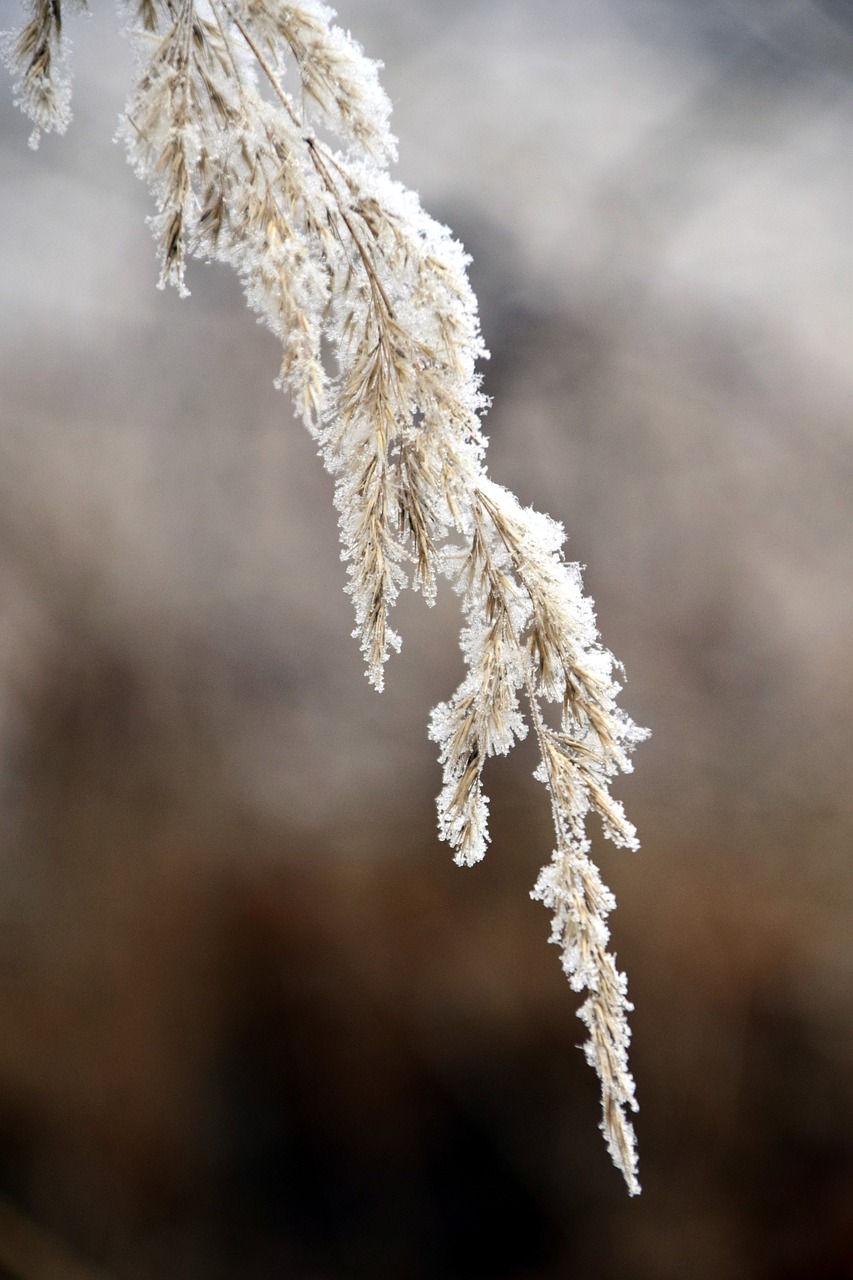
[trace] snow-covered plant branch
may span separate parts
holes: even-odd
[[[438,801],[440,833],[463,865],[482,859],[488,839],[483,763],[534,729],[542,759],[536,775],[549,790],[556,834],[556,850],[532,893],[554,911],[553,935],[573,989],[589,993],[579,1013],[588,1030],[587,1057],[600,1077],[607,1144],[632,1193],[638,1191],[633,1131],[624,1111],[637,1108],[626,1053],[629,1038],[625,981],[608,952],[607,916],[615,903],[590,860],[586,818],[595,809],[612,841],[636,849],[636,832],[608,791],[611,778],[630,768],[628,753],[644,735],[617,707],[613,657],[600,646],[590,600],[583,595],[578,567],[562,560],[563,530],[487,478],[479,417],[485,406],[476,366],[484,351],[462,248],[386,170],[396,151],[377,70],[319,0],[136,0],[127,13],[139,71],[120,130],[133,164],[154,192],[158,212],[151,219],[162,263],[161,279],[184,291],[187,254],[230,262],[243,280],[247,299],[283,343],[280,382],[292,392],[336,485],[335,497],[360,643],[371,682],[381,690],[389,651],[400,646],[389,615],[400,591],[409,584],[432,602],[439,577],[448,578],[461,598],[466,675],[455,694],[432,713],[431,734],[439,747],[445,782]],[[18,75],[17,99],[39,130],[64,130],[70,118],[60,0],[31,0],[21,34],[6,39],[6,56]],[[323,362],[326,344],[335,356],[332,373]],[[546,703],[557,704],[558,714],[546,719]]]

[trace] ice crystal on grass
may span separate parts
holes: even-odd
[[[487,479],[479,417],[484,408],[476,362],[485,355],[463,250],[385,170],[397,149],[388,127],[390,108],[372,63],[319,0],[137,0],[125,8],[137,57],[137,76],[120,131],[135,169],[152,188],[157,210],[151,220],[161,262],[161,280],[184,292],[187,255],[228,262],[239,272],[249,304],[282,341],[281,384],[290,390],[332,476],[358,637],[371,683],[381,690],[389,652],[400,644],[389,614],[401,590],[411,585],[432,602],[440,576],[449,579],[462,600],[465,677],[452,697],[433,711],[431,728],[445,776],[438,802],[439,830],[461,865],[480,860],[488,844],[488,802],[483,789],[484,762],[533,730],[542,758],[536,775],[549,791],[556,835],[555,853],[532,892],[554,912],[552,936],[573,989],[589,993],[579,1013],[589,1033],[585,1054],[601,1080],[603,1134],[632,1194],[638,1190],[633,1132],[624,1111],[637,1108],[627,1058],[627,986],[607,949],[612,898],[590,860],[586,818],[595,810],[609,839],[636,849],[636,834],[608,788],[642,734],[617,707],[613,658],[599,643],[592,606],[583,593],[579,568],[562,560],[563,529]],[[61,0],[28,0],[27,21],[4,48],[18,74],[17,99],[39,129],[65,129],[69,118],[68,88],[62,74]],[[337,365],[330,374],[321,359],[327,344]]]
[[[14,101],[32,121],[34,127],[28,144],[34,149],[38,147],[41,131],[65,133],[71,119],[71,85],[67,62],[67,38],[64,32],[60,0],[28,0],[24,7],[26,20],[18,31],[4,33],[0,39],[0,57],[19,78],[13,87]],[[66,7],[85,9],[85,0],[78,0]]]

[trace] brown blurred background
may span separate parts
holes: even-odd
[[[130,66],[109,7],[75,24],[76,119],[68,136],[27,151],[28,124],[0,99],[0,1275],[36,1280],[824,1280],[853,1276],[853,743],[851,252],[853,18],[846,0],[346,0],[340,18],[385,66],[403,156],[397,172],[467,244],[488,344],[492,475],[566,523],[608,643],[627,666],[626,708],[655,734],[618,790],[644,839],[641,855],[598,850],[619,902],[613,938],[633,996],[643,1197],[629,1201],[598,1135],[596,1084],[576,1048],[583,1034],[541,909],[527,894],[551,847],[548,808],[527,747],[490,767],[494,847],[482,867],[460,872],[436,837],[433,802],[440,781],[426,715],[460,678],[455,599],[399,607],[405,643],[380,699],[363,680],[339,558],[330,483],[274,381],[276,343],[255,325],[226,269],[194,267],[189,301],[158,292],[147,197],[111,140]],[[0,27],[16,20],[12,0],[0,0]]]

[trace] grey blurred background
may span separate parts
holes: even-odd
[[[582,1036],[542,909],[526,895],[551,847],[548,807],[526,747],[490,768],[494,847],[482,867],[459,872],[434,834],[438,767],[425,733],[428,711],[460,678],[455,599],[399,606],[404,645],[378,698],[363,679],[338,552],[330,482],[274,381],[278,353],[225,268],[192,267],[189,301],[159,292],[147,197],[112,140],[131,62],[108,5],[73,23],[76,117],[68,135],[27,150],[28,124],[0,97],[0,1275],[32,1280],[268,1280],[832,1280],[853,1276],[853,744],[851,87],[853,12],[845,0],[366,0],[340,4],[340,16],[384,69],[402,154],[396,173],[466,242],[492,360],[486,368],[492,476],[566,524],[608,644],[627,667],[626,708],[654,732],[619,791],[644,840],[640,855],[598,850],[619,902],[613,938],[633,996],[643,1197],[629,1202],[599,1140],[595,1083],[576,1048]],[[0,27],[17,21],[11,0],[0,0]]]

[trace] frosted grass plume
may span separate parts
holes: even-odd
[[[549,792],[555,831],[555,850],[531,893],[553,911],[552,934],[572,989],[588,993],[579,1015],[590,1034],[584,1050],[602,1085],[602,1131],[631,1194],[638,1192],[634,1133],[626,1113],[637,1108],[628,1062],[627,986],[608,949],[607,917],[615,904],[589,857],[588,814],[595,810],[614,843],[636,850],[636,832],[609,791],[613,775],[630,770],[629,752],[645,736],[618,707],[614,658],[599,642],[591,601],[584,596],[578,566],[563,561],[563,528],[487,478],[480,418],[486,406],[476,365],[485,354],[463,249],[386,170],[397,150],[377,69],[320,0],[136,0],[120,7],[136,54],[136,77],[119,131],[136,172],[151,186],[157,210],[150,219],[161,261],[160,281],[184,293],[187,256],[229,262],[242,279],[247,301],[282,342],[279,383],[290,391],[331,475],[359,641],[370,682],[381,691],[389,653],[401,645],[390,615],[401,589],[412,586],[432,604],[440,577],[449,580],[461,599],[466,675],[456,692],[432,713],[430,732],[439,749],[444,781],[438,800],[439,831],[463,866],[479,862],[488,844],[488,804],[481,777],[488,756],[505,753],[532,728],[542,757],[535,775]],[[71,115],[61,0],[28,0],[24,25],[4,41],[5,58],[18,76],[15,98],[39,130],[65,131]],[[326,346],[335,354],[332,373],[322,357]]]

